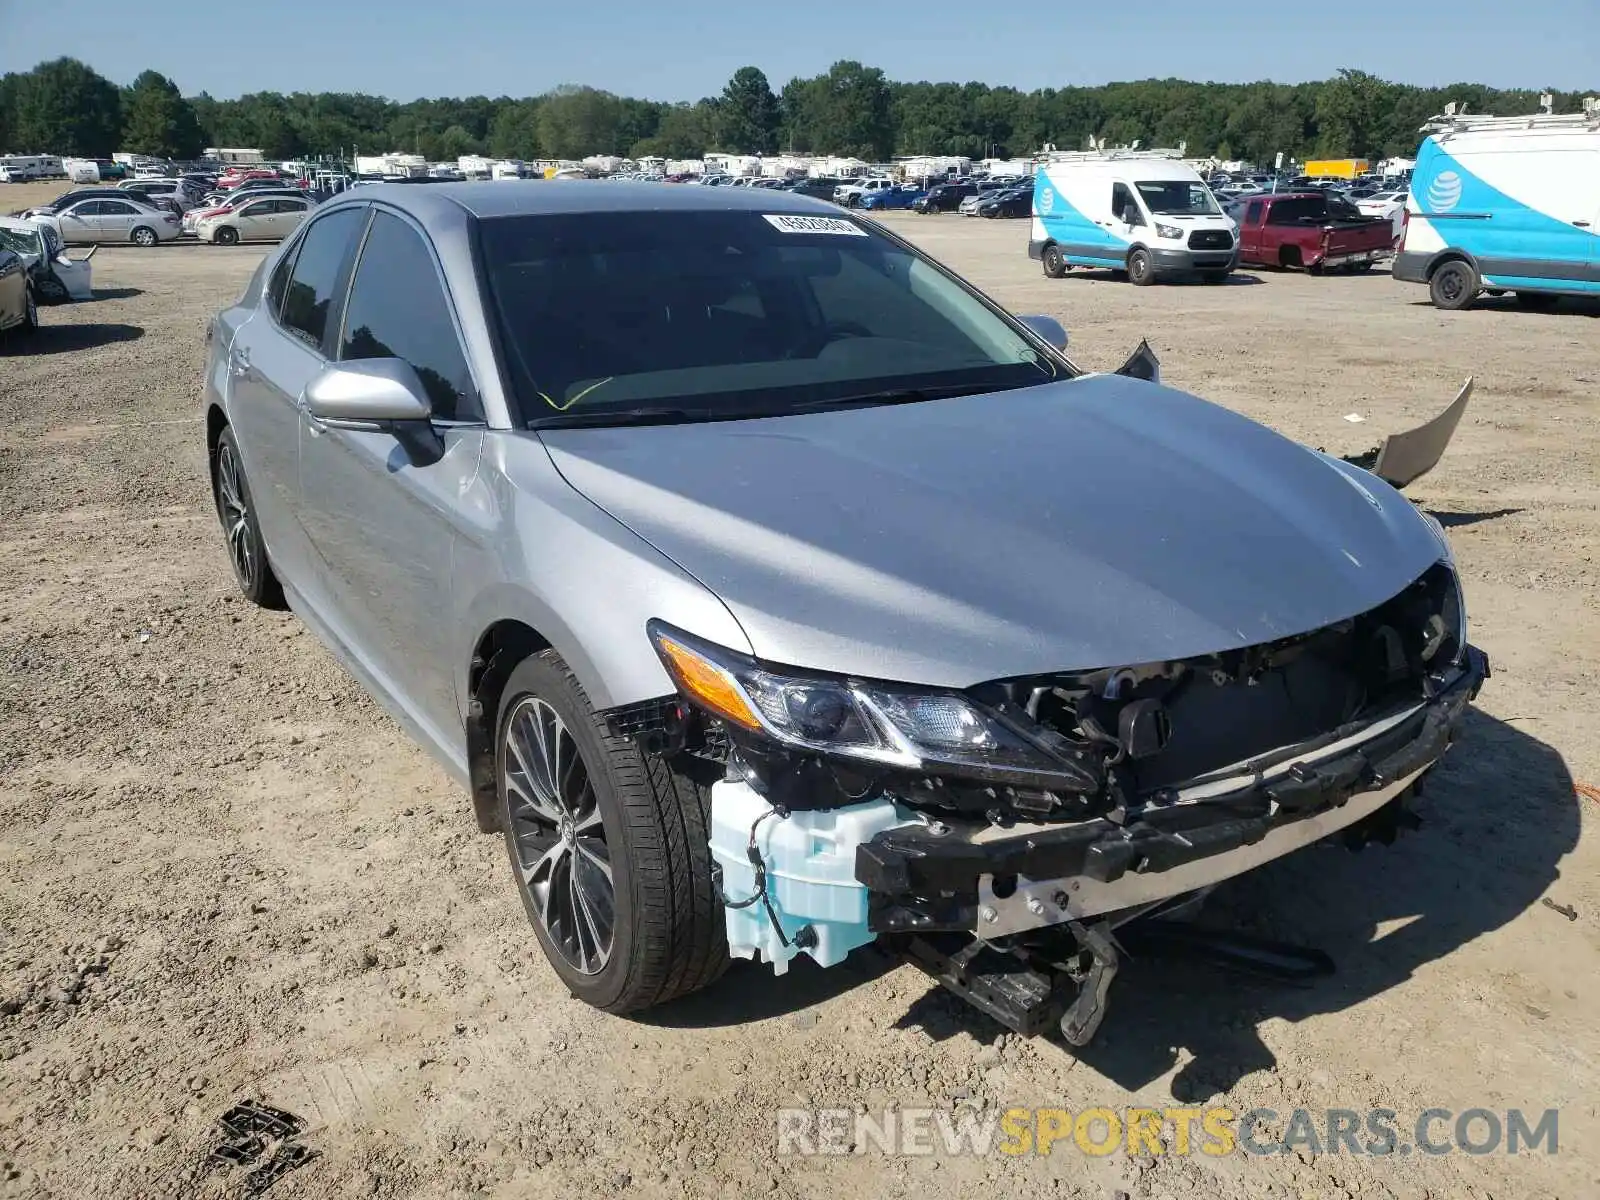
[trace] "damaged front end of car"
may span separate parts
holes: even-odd
[[[1443,755],[1489,669],[1484,655],[1467,643],[1465,611],[1453,564],[1446,558],[1371,611],[1268,643],[1180,660],[1043,673],[952,691],[802,671],[759,661],[655,622],[648,631],[679,696],[608,714],[613,731],[638,738],[654,754],[693,756],[711,763],[711,850],[733,955],[765,958],[780,972],[801,952],[830,967],[857,946],[883,938],[942,982],[1019,1033],[1037,1034],[1055,1022],[1075,1045],[1093,1037],[1126,938],[1195,903],[1220,882],[1337,833],[1354,842],[1393,838],[1426,771]],[[1221,956],[1270,968],[1273,947],[1235,945]],[[1277,974],[1305,969],[1306,959],[1282,952]]]

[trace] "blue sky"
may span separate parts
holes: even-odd
[[[187,95],[205,90],[220,98],[257,90],[360,91],[395,97],[537,94],[561,83],[584,83],[639,97],[687,101],[719,92],[737,66],[755,64],[779,87],[792,76],[817,74],[838,58],[857,58],[897,79],[978,80],[1028,89],[1160,76],[1236,81],[1321,79],[1349,65],[1395,80],[1423,84],[1470,81],[1505,87],[1600,88],[1600,0],[1540,0],[1535,5],[1486,0],[1334,5],[1285,0],[1256,5],[1178,0],[1063,0],[1056,4],[975,3],[971,0],[792,0],[781,5],[752,0],[367,0],[130,4],[125,0],[0,0],[0,73],[64,54],[78,57],[121,84],[149,66],[173,78]]]

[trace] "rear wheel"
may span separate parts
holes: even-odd
[[[1041,258],[1044,274],[1049,277],[1058,279],[1064,277],[1067,271],[1067,262],[1064,254],[1058,245],[1050,244],[1045,247],[1042,253]]]
[[[562,659],[552,650],[519,663],[507,683],[499,709],[496,767],[503,828],[519,894],[546,957],[573,995],[602,1010],[619,1014],[649,1007],[702,988],[718,977],[728,964],[723,913],[712,880],[708,840],[709,792],[658,757],[646,756],[633,740],[613,736]]]
[[[1430,297],[1436,308],[1453,311],[1463,309],[1471,304],[1479,291],[1480,281],[1476,271],[1467,261],[1453,260],[1442,264],[1435,272],[1430,281]]]
[[[130,234],[132,243],[143,248],[148,248],[156,246],[159,240],[154,230],[144,226],[134,228]]]
[[[22,323],[19,328],[19,332],[24,335],[34,334],[39,327],[39,321],[37,305],[34,291],[31,285],[25,288],[24,299],[24,314]]]
[[[268,560],[243,465],[231,428],[224,428],[212,453],[212,478],[215,503],[227,542],[228,552],[240,590],[250,602],[264,608],[281,609],[286,606],[282,590]]]
[[[1148,286],[1155,282],[1155,274],[1149,253],[1143,249],[1134,249],[1127,258],[1127,270],[1130,281],[1136,286]]]

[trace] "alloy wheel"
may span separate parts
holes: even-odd
[[[501,773],[506,788],[516,868],[550,944],[580,974],[596,974],[604,968],[614,948],[615,890],[610,854],[594,784],[570,730],[548,702],[529,695],[518,702],[506,721],[500,749]]]
[[[218,506],[227,541],[230,558],[243,587],[249,591],[255,583],[259,563],[249,528],[249,510],[238,462],[231,445],[224,443],[219,447],[217,461],[217,480]]]

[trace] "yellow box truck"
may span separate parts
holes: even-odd
[[[1368,160],[1360,159],[1343,159],[1341,160],[1311,160],[1306,163],[1304,174],[1313,178],[1329,178],[1352,179],[1369,172],[1370,168]]]

